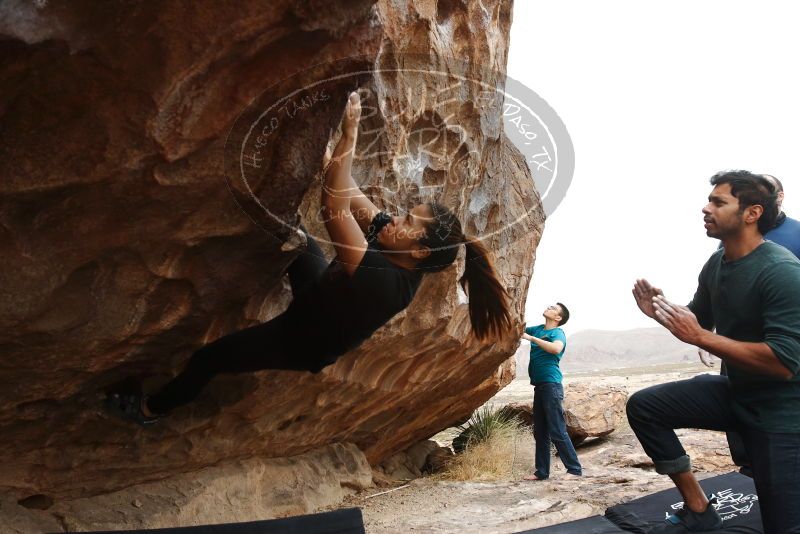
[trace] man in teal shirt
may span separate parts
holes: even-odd
[[[545,324],[526,328],[522,338],[531,342],[530,361],[528,370],[531,383],[534,387],[533,419],[536,448],[535,461],[536,470],[533,476],[526,476],[525,480],[545,480],[549,478],[550,466],[550,443],[555,444],[557,451],[569,474],[579,476],[583,472],[573,445],[567,434],[563,408],[564,391],[561,383],[563,378],[559,365],[566,347],[566,337],[560,326],[566,323],[569,318],[569,312],[564,304],[558,303],[548,307],[543,313]]]
[[[707,236],[722,240],[723,247],[714,252],[701,271],[697,291],[689,306],[678,306],[666,300],[662,292],[645,280],[638,280],[632,292],[641,311],[667,328],[675,337],[721,358],[728,368],[728,376],[701,375],[692,379],[651,386],[632,395],[627,404],[628,421],[647,454],[652,458],[657,472],[669,475],[683,497],[684,507],[651,532],[695,532],[722,529],[722,520],[691,472],[690,460],[673,429],[690,428],[740,432],[750,460],[765,534],[800,533],[800,354],[800,262],[789,250],[763,238],[773,226],[777,213],[775,187],[762,176],[744,171],[729,171],[714,175],[708,204],[702,209]]]

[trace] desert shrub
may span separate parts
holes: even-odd
[[[460,451],[450,462],[444,473],[445,478],[456,480],[494,480],[513,477],[513,468],[518,443],[528,431],[516,417],[507,410],[484,406],[475,412],[468,422],[458,428],[462,431],[453,443],[454,449]],[[460,440],[461,444],[457,449],[456,440]]]
[[[453,441],[453,450],[457,453],[463,452],[468,446],[488,441],[493,434],[507,432],[514,428],[520,427],[521,423],[514,413],[505,407],[497,409],[489,405],[484,405],[473,413],[467,422],[457,427],[459,434]]]

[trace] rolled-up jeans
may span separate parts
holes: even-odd
[[[564,391],[561,383],[545,382],[535,383],[534,396],[533,416],[535,447],[535,456],[536,476],[543,479],[549,478],[551,453],[550,448],[551,441],[555,445],[561,460],[569,473],[579,475],[583,472],[574,447],[567,433],[563,408]]]
[[[692,428],[723,431],[735,431],[741,433],[752,466],[765,534],[779,534],[800,533],[800,433],[775,433],[760,431],[742,424],[734,415],[729,381],[726,376],[701,375],[691,379],[653,386],[632,394],[627,404],[627,412],[630,425],[648,456],[652,459],[658,473],[669,474],[691,471],[690,459],[674,432],[677,428]]]

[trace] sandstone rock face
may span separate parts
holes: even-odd
[[[339,502],[346,496],[372,485],[372,473],[363,453],[352,444],[333,444],[303,455],[285,458],[254,458],[229,463],[171,477],[167,483],[159,482],[146,483],[99,496],[58,502],[44,513],[9,503],[7,509],[0,512],[14,529],[1,529],[4,534],[54,531],[81,532],[89,530],[118,530],[122,525],[130,529],[143,529],[223,523],[310,513],[321,507]],[[52,517],[58,518],[57,529],[52,526]]]
[[[372,484],[371,470],[362,452],[352,444],[333,444],[300,456],[270,459],[264,458],[243,460],[172,477],[167,485],[159,482],[141,485],[93,498],[68,501],[49,510],[61,518],[68,531],[82,531],[90,529],[113,529],[121,523],[139,529],[159,528],[177,525],[212,524],[269,517],[299,515],[313,512],[323,506],[338,502],[345,496],[368,487]]]
[[[423,475],[423,472],[429,469],[431,465],[428,460],[431,454],[435,456],[433,462],[435,467],[439,467],[436,458],[440,457],[442,449],[449,451],[449,449],[441,447],[434,440],[425,440],[411,446],[407,450],[400,452],[394,454],[382,462],[376,469],[381,479],[383,474],[391,480],[408,480],[417,478]]]
[[[618,387],[600,386],[592,386],[585,384],[571,384],[565,387],[564,409],[567,431],[573,443],[577,445],[590,437],[603,437],[613,432],[624,422],[625,414],[625,406],[628,396],[624,390]],[[507,407],[528,426],[533,424],[531,403],[513,403]]]
[[[574,384],[565,390],[564,411],[569,436],[575,444],[582,443],[587,437],[600,437],[608,435],[620,426],[625,419],[625,406],[628,396],[624,391],[618,388],[581,385]]]
[[[458,213],[468,232],[485,236],[520,323],[544,216],[524,159],[503,135],[498,102],[479,108],[479,89],[465,83],[449,102],[421,98],[449,87],[440,75],[393,72],[386,65],[459,73],[497,87],[504,79],[511,6],[507,1],[396,0],[236,2],[180,1],[165,4],[28,2],[13,0],[0,5],[0,176],[0,354],[0,486],[16,500],[40,494],[53,502],[52,510],[69,510],[67,502],[171,477],[202,473],[210,466],[240,465],[248,459],[293,456],[339,442],[354,443],[373,465],[465,417],[514,377],[515,336],[489,345],[469,339],[467,306],[459,300],[456,283],[464,261],[425,279],[414,302],[360,347],[317,375],[272,371],[215,379],[198,400],[147,431],[106,417],[99,408],[105,391],[129,377],[152,390],[180,370],[193,350],[223,335],[277,315],[292,298],[282,275],[297,252],[280,251],[287,230],[273,220],[255,220],[251,207],[235,203],[225,171],[226,139],[250,101],[275,99],[313,80],[331,78],[324,87],[329,98],[279,128],[252,189],[281,220],[292,221],[299,212],[315,235],[324,233],[313,217],[316,190],[313,184],[329,137],[338,124],[347,94],[356,82],[377,105],[363,126],[384,132],[372,145],[387,149],[368,152],[369,135],[362,134],[353,175],[377,203],[388,208],[429,197],[428,189]],[[355,71],[363,75],[338,81],[337,75]],[[188,520],[174,515],[158,525]],[[74,527],[92,523],[76,518]]]

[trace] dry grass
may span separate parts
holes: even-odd
[[[509,421],[495,427],[485,440],[468,444],[464,452],[455,456],[442,474],[443,478],[451,480],[464,481],[472,480],[483,481],[509,480],[515,478],[514,467],[515,461],[526,441],[528,430],[523,427],[516,421]]]

